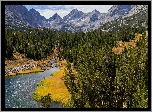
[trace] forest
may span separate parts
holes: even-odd
[[[53,50],[56,45],[60,51],[59,58],[65,59],[68,63],[64,82],[68,90],[71,95],[71,98],[66,106],[72,108],[148,108],[148,37],[146,37],[146,29],[142,27],[136,28],[125,27],[118,30],[114,32],[104,32],[99,29],[85,33],[81,32],[72,33],[68,32],[53,30],[46,28],[31,28],[27,30],[13,30],[5,27],[5,57],[13,61],[13,53],[18,52],[25,55],[29,58],[36,60],[43,58],[53,53]],[[117,41],[127,42],[135,37],[135,33],[138,34],[142,34],[139,41],[137,41],[136,46],[132,48],[130,46],[127,50],[126,47],[123,52],[119,55],[114,53],[112,49],[116,44]],[[74,66],[74,68],[77,72],[76,74],[72,74],[71,69],[71,62]]]

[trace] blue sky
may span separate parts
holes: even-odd
[[[113,6],[111,5],[24,5],[28,10],[32,9],[32,8],[39,12],[41,15],[48,19],[49,18],[55,14],[56,13],[58,13],[62,18],[66,15],[70,13],[70,11],[74,9],[78,9],[78,10],[83,12],[86,13],[91,12],[96,9],[97,10],[101,13],[107,13],[107,11]]]

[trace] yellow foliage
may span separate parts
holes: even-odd
[[[139,34],[135,33],[135,38],[132,40],[131,40],[128,42],[117,41],[116,44],[117,45],[113,47],[112,50],[115,54],[121,54],[126,46],[127,50],[129,47],[135,47],[136,46],[136,42],[139,41],[140,37],[142,37],[142,34]]]
[[[10,76],[14,76],[19,75],[33,73],[37,72],[41,72],[45,71],[40,68],[36,68],[31,70],[20,71],[16,73],[14,73],[6,74],[5,77]]]
[[[64,72],[65,66],[62,66],[58,72],[56,72],[50,76],[50,77],[43,80],[38,84],[38,87],[34,93],[33,98],[37,101],[41,100],[42,95],[43,96],[46,96],[49,92],[51,95],[51,100],[55,102],[61,102],[63,104],[67,104],[69,99],[70,99],[71,96],[66,87],[64,83],[64,80],[62,79],[64,76]]]
[[[41,72],[45,71],[40,68],[34,68],[36,69],[22,71],[21,71],[16,74],[26,74],[36,72]]]
[[[141,34],[136,35],[139,37],[143,35]]]
[[[82,90],[78,90],[81,92],[82,92]]]
[[[16,73],[9,73],[11,74],[6,74],[5,77],[12,76],[16,76]]]
[[[113,47],[112,50],[115,54],[121,54],[124,48],[120,47]]]

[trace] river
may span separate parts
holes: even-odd
[[[32,95],[36,88],[38,83],[45,78],[51,76],[49,75],[59,70],[59,67],[53,67],[55,68],[51,68],[48,70],[43,71],[45,72],[33,73],[25,75],[21,75],[9,77],[5,77],[5,108],[42,108],[42,106],[32,98]],[[51,108],[62,108],[61,104],[59,103],[51,103]]]

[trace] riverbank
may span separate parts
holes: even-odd
[[[66,61],[64,60],[65,61],[60,61],[58,60],[57,62],[60,66],[60,70],[57,72],[53,73],[50,77],[46,78],[37,84],[37,86],[38,86],[33,94],[33,99],[37,101],[37,102],[41,102],[41,101],[43,97],[48,95],[48,94],[52,95],[50,97],[52,102],[57,102],[62,103],[63,106],[67,105],[69,100],[71,97],[71,95],[68,90],[64,83],[64,79],[66,66]]]
[[[43,71],[45,72],[32,73],[25,75],[20,75],[8,77],[5,78],[5,108],[42,108],[42,106],[32,98],[33,92],[35,91],[37,83],[38,83],[46,77],[49,77],[51,73],[53,73],[57,71],[59,71],[59,67],[53,67],[55,68],[51,68],[48,70]],[[51,105],[53,106],[51,107],[56,108],[61,108],[61,105],[57,103]]]
[[[32,73],[43,72],[45,71],[43,70],[39,67],[31,70],[20,71],[16,73],[14,73],[6,74],[5,77],[12,76],[20,75]]]
[[[50,69],[51,65],[52,67],[51,63],[51,59],[55,58],[54,57],[54,55],[53,54],[43,59],[35,61],[35,60],[27,58],[22,54],[16,53],[14,53],[14,58],[16,59],[12,60],[5,59],[5,74],[6,78],[8,76],[13,76],[22,74],[26,74],[36,72],[42,72],[47,69]]]

